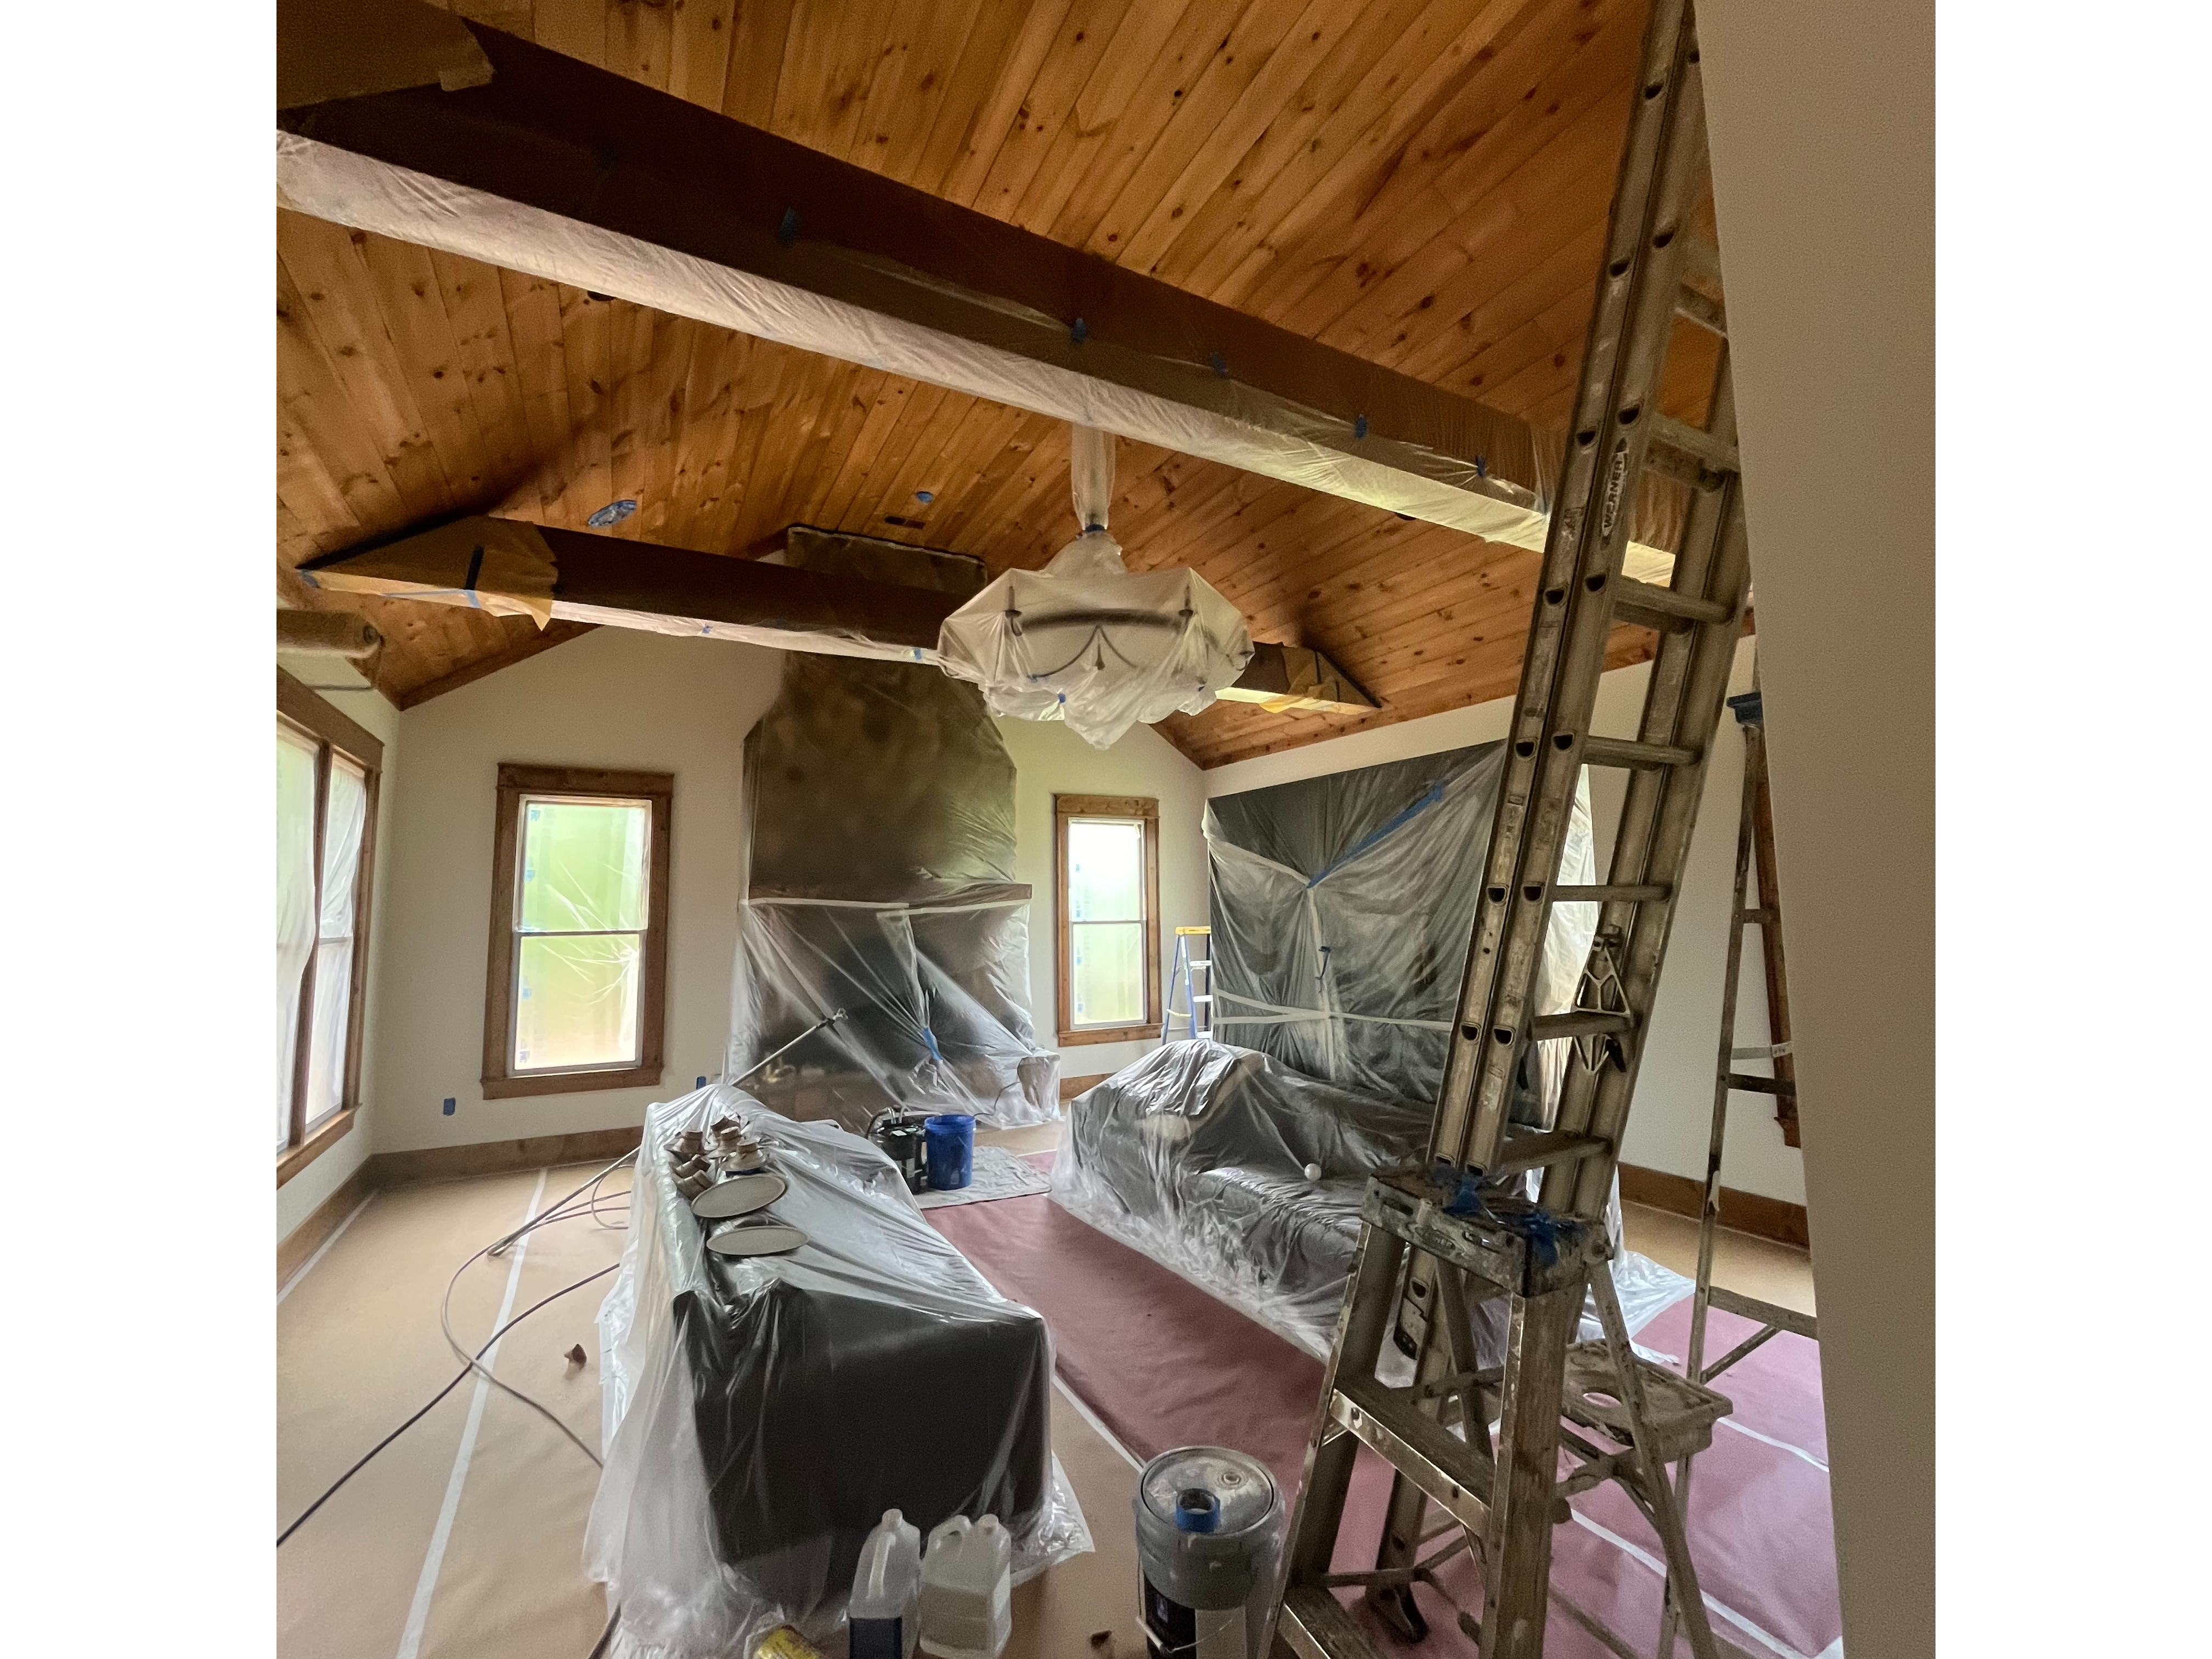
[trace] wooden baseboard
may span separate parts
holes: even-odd
[[[641,1128],[625,1127],[374,1154],[368,1162],[373,1184],[381,1188],[575,1164],[611,1161],[640,1145]]]
[[[374,1189],[367,1163],[357,1168],[277,1245],[276,1280],[280,1290],[302,1264],[318,1250]]]
[[[1064,1077],[1059,1081],[1060,1097],[1062,1102],[1072,1100],[1108,1078],[1110,1074],[1096,1074],[1073,1078]]]
[[[1808,1212],[1803,1206],[1724,1187],[1721,1189],[1719,1218],[1723,1227],[1801,1249],[1810,1249]],[[1700,1214],[1703,1199],[1703,1182],[1668,1172],[1623,1164],[1618,1170],[1622,1200],[1693,1218]]]

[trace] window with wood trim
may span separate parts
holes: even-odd
[[[508,764],[499,768],[482,1085],[486,1098],[657,1085],[662,1078],[672,776],[666,774]]]
[[[1161,1035],[1158,802],[1146,798],[1055,795],[1057,981],[1059,1038],[1061,1045],[1152,1039]]]
[[[370,896],[381,742],[281,669],[276,678],[276,1066],[277,1179],[280,1186],[349,1131],[359,1103]]]

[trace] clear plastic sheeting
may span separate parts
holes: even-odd
[[[1080,426],[1072,434],[1072,486],[1080,533],[1039,571],[1009,571],[989,583],[942,624],[937,653],[945,673],[978,684],[994,714],[1037,720],[1061,720],[1096,748],[1108,748],[1135,724],[1156,722],[1176,712],[1199,714],[1241,674],[1253,651],[1242,614],[1201,577],[1184,568],[1130,574],[1106,522],[1112,494],[1112,436]]]
[[[276,153],[278,205],[328,221],[518,270],[867,368],[876,368],[1534,550],[1544,546],[1558,452],[1523,424],[1463,399],[1458,432],[1395,441],[1384,435],[1399,417],[1379,408],[1370,411],[1379,430],[1259,389],[1208,362],[1215,344],[1195,337],[1134,366],[1156,390],[1115,382],[1046,359],[1066,347],[1071,318],[1016,301],[990,305],[994,331],[1027,348],[1013,350],[951,331],[974,321],[973,309],[938,279],[884,258],[809,241],[810,250],[899,297],[901,309],[945,318],[942,328],[673,249],[280,130]],[[1644,542],[1661,533],[1639,518],[1634,532]],[[1508,459],[1533,485],[1506,482]]]
[[[1367,1095],[1431,1103],[1437,1098],[1503,773],[1504,744],[1489,744],[1214,799],[1205,817],[1212,881],[1212,949],[1215,1029],[1233,1042],[1267,1052],[1304,1073]],[[1554,906],[1537,979],[1538,1012],[1571,1008],[1596,924],[1598,905]],[[1524,1125],[1550,1127],[1571,1042],[1557,1039],[1530,1047],[1542,1075],[1528,1077],[1513,1115]],[[1558,878],[1562,884],[1594,882],[1595,863],[1586,772],[1580,782]]]
[[[997,1514],[1012,1536],[1017,1579],[1091,1547],[1080,1509],[1049,1448],[1052,1343],[1042,1316],[1000,1296],[923,1218],[887,1158],[834,1125],[796,1122],[769,1111],[744,1092],[717,1085],[651,1109],[645,1129],[622,1269],[599,1313],[606,1462],[586,1531],[586,1569],[622,1609],[613,1652],[639,1659],[726,1659],[786,1621],[826,1645],[837,1638],[860,1548],[887,1507],[926,1530],[954,1514]],[[704,1248],[713,1232],[745,1222],[700,1223],[674,1185],[666,1152],[678,1133],[741,1115],[789,1187],[765,1214],[803,1231],[809,1241],[789,1255],[726,1259]]]
[[[1357,1239],[1366,1177],[1416,1158],[1426,1140],[1430,1115],[1425,1107],[1357,1094],[1304,1075],[1263,1054],[1200,1039],[1164,1044],[1075,1100],[1068,1138],[1054,1167],[1052,1197],[1067,1211],[1209,1290],[1315,1356],[1328,1352]]]
[[[742,904],[730,1074],[736,1075],[806,1027],[841,1007],[848,1015],[762,1072],[750,1085],[765,1100],[799,1118],[833,1120],[858,1133],[886,1109],[972,1114],[988,1127],[1048,1122],[1058,1116],[1058,1058],[1035,1047],[1026,1002],[1028,953],[1026,890],[981,886],[951,890],[939,904],[757,899]]]
[[[1014,767],[976,690],[926,668],[793,655],[785,660],[783,691],[746,741],[750,891],[739,911],[727,1076],[736,1077],[838,1008],[848,1018],[810,1037],[749,1085],[771,1108],[798,1118],[834,1120],[857,1133],[890,1108],[973,1114],[991,1127],[1042,1122],[1058,1117],[1058,1055],[1037,1048],[1028,1005],[1030,889],[1012,880],[1015,854]]]
[[[1070,1134],[1054,1170],[1052,1196],[1066,1211],[1174,1270],[1318,1358],[1328,1352],[1358,1240],[1361,1200],[1370,1174],[1417,1162],[1425,1151],[1431,1115],[1427,1106],[1369,1097],[1311,1079],[1263,1054],[1200,1039],[1164,1045],[1073,1102]],[[1608,1207],[1607,1229],[1616,1245],[1615,1280],[1632,1334],[1692,1289],[1689,1280],[1620,1247],[1617,1197]],[[1500,1363],[1505,1333],[1504,1304],[1494,1301],[1474,1309],[1472,1322],[1483,1364]],[[1583,1340],[1601,1336],[1593,1308],[1585,1306]]]
[[[279,723],[276,736],[276,848],[275,1011],[276,1145],[281,1148],[288,1143],[305,968],[318,940],[314,832],[317,745]]]

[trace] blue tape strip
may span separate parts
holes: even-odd
[[[1445,784],[1440,780],[1432,783],[1425,794],[1362,839],[1346,853],[1307,881],[1306,887],[1311,889],[1337,870],[1356,859],[1400,829],[1421,812],[1440,803],[1444,797]]]

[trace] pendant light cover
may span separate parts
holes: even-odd
[[[1061,720],[1096,747],[1108,748],[1134,724],[1156,722],[1173,712],[1200,713],[1241,674],[1253,651],[1242,615],[1200,576],[1182,568],[1131,574],[1106,526],[1113,485],[1114,437],[1093,428],[1071,428],[1073,495],[1082,532],[1039,571],[1009,571],[988,585],[942,623],[938,653],[946,673],[978,684],[994,713],[1034,720]]]

